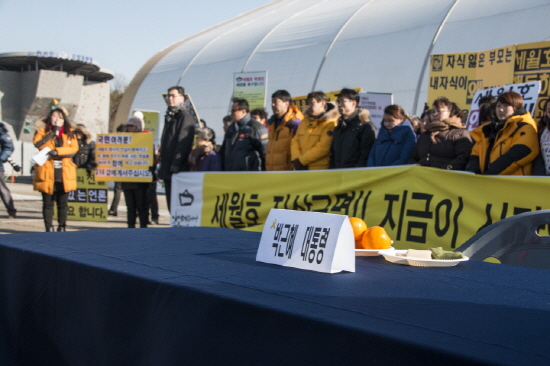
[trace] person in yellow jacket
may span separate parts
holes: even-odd
[[[294,170],[315,170],[328,169],[330,158],[330,151],[333,135],[339,116],[338,110],[332,104],[328,104],[328,99],[325,93],[317,91],[309,93],[307,97],[308,107],[304,120],[300,124],[295,136],[292,140],[291,145],[291,161]]]
[[[475,143],[466,169],[473,172],[488,175],[532,175],[532,164],[539,152],[539,144],[536,124],[529,112],[524,109],[521,95],[512,91],[501,94],[497,99],[496,108],[496,119],[489,123],[482,125],[470,132]]]
[[[291,142],[301,121],[304,117],[303,113],[296,107],[291,105],[292,101],[291,96],[286,90],[277,90],[272,96],[272,109],[274,114],[268,119],[267,124],[269,131],[268,135],[267,150],[265,160],[265,170],[270,171],[277,171],[292,170],[292,166],[290,163],[290,148]]]
[[[74,129],[72,123],[68,119],[66,112],[60,108],[54,108],[46,118],[37,122],[43,126],[38,128],[33,139],[34,146],[40,150],[49,148],[48,158],[42,166],[36,165],[33,181],[34,190],[41,191],[43,200],[43,217],[47,232],[53,231],[53,222],[54,201],[57,205],[58,219],[58,226],[57,231],[66,231],[66,224],[68,212],[68,204],[69,192],[77,189],[76,166],[72,160],[79,148],[78,141],[74,135]]]

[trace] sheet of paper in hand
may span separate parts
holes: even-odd
[[[48,152],[52,150],[48,147],[45,147],[45,148],[41,150],[37,153],[31,158],[31,164],[33,165],[37,165],[42,166],[48,159]]]
[[[265,224],[257,253],[256,260],[262,262],[327,273],[335,273],[343,271],[355,272],[355,246],[352,228],[348,216],[315,212],[299,211],[276,209],[271,209]]]

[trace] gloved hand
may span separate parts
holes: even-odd
[[[52,150],[48,152],[48,156],[49,155],[53,157],[57,156],[58,154],[57,150]]]
[[[179,166],[175,165],[171,165],[170,170],[173,173],[177,173],[181,170],[179,170]]]
[[[299,159],[296,159],[291,162],[293,165],[295,170],[307,170],[307,167],[300,163]]]

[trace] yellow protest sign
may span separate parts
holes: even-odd
[[[96,149],[96,156],[97,168],[95,172],[95,180],[100,181],[131,182],[152,182],[152,174],[149,168],[153,165],[154,152],[153,141],[154,136],[152,133],[140,132],[136,133],[125,133],[99,134],[97,138]]]
[[[545,102],[550,95],[550,41],[540,42],[517,45],[516,52],[516,59],[514,73],[514,83],[519,83],[537,80],[541,81],[541,88],[536,105],[536,109],[533,117],[537,120],[541,118],[544,112],[544,108]]]
[[[69,192],[68,220],[77,221],[94,221],[103,222],[107,221],[107,195],[108,187],[106,182],[100,182],[95,180],[93,170],[89,175],[86,169],[77,169],[77,190]]]
[[[484,227],[504,218],[524,212],[550,208],[550,202],[540,201],[547,193],[548,179],[544,177],[511,177],[474,175],[467,173],[415,166],[398,167],[266,173],[179,173],[173,180],[173,194],[180,197],[178,204],[172,207],[172,226],[204,226],[233,228],[254,231],[261,231],[269,212],[273,208],[321,212],[359,217],[364,219],[368,226],[383,226],[393,240],[396,248],[411,248],[420,249],[440,246],[448,250],[456,248]],[[522,192],[521,196],[510,192]]]

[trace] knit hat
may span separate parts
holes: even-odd
[[[136,132],[142,132],[144,128],[144,121],[138,117],[132,116],[124,123],[125,126],[132,125],[136,127]]]

